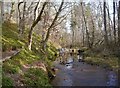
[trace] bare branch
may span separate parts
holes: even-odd
[[[64,5],[64,0],[62,0],[61,4],[55,17],[52,23],[48,29],[48,31],[45,39],[44,42],[47,42],[49,37],[50,31],[50,30],[54,25],[58,17],[58,16],[60,13],[62,9],[63,3]]]

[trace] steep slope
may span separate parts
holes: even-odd
[[[50,83],[49,82],[50,80],[48,76],[48,69],[47,71],[46,67],[52,68],[50,67],[53,60],[55,60],[55,56],[54,55],[56,52],[56,48],[50,43],[48,43],[47,48],[47,55],[43,54],[41,51],[39,43],[40,41],[40,36],[34,34],[33,39],[34,43],[33,41],[32,51],[29,51],[26,46],[27,44],[27,32],[25,32],[24,37],[23,39],[19,39],[18,28],[17,29],[17,24],[12,24],[8,22],[4,22],[2,26],[2,50],[4,53],[9,51],[10,52],[14,50],[20,50],[20,52],[14,56],[13,56],[8,60],[7,60],[3,63],[2,70],[3,68],[2,75],[3,73],[2,81],[2,85],[5,86],[47,86],[51,87]]]

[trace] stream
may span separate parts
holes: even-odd
[[[78,62],[78,60],[74,60],[74,61],[70,59],[68,57],[69,62],[71,60],[71,62],[67,64],[63,65],[59,64],[59,61],[55,61],[54,64],[56,69],[57,67],[58,71],[56,72],[56,76],[52,81],[52,85],[55,86],[118,86],[118,81],[117,74],[115,72],[111,71],[109,71],[98,66],[92,65],[90,65],[84,62]]]

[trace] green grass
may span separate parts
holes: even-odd
[[[42,87],[48,88],[52,88],[52,87],[49,82],[49,80],[46,73],[43,71],[37,68],[35,69],[36,68],[31,68],[28,70],[29,71],[24,74],[24,78],[25,80],[24,81],[27,86],[29,85],[30,86],[35,86],[43,88]]]
[[[86,58],[85,56],[85,61],[88,63],[92,64],[99,65],[102,67],[109,68],[107,69],[112,69],[116,71],[119,69],[118,58],[116,57],[108,57],[104,58],[104,57],[93,56],[89,57],[91,56],[87,56]]]
[[[4,73],[17,74],[21,74],[22,68],[23,65],[26,64],[32,64],[32,63],[37,61],[40,60],[42,61],[42,58],[37,54],[31,51],[24,49],[20,52],[20,53],[9,60],[5,62],[4,61],[3,67],[3,71]],[[43,85],[47,86],[51,86],[50,85],[48,81],[49,81],[47,74],[40,69],[30,69],[29,71],[25,73],[25,78],[23,79],[27,80],[25,82],[27,86],[45,86]],[[51,60],[50,61],[47,57],[45,60],[45,61],[50,67],[50,63],[52,63]],[[37,78],[38,79],[33,80],[32,77]],[[28,77],[28,75],[31,76],[31,77]],[[24,74],[23,72],[22,74]]]
[[[6,88],[4,87],[8,88],[13,86],[13,80],[11,78],[4,75],[3,74],[2,81],[2,88]]]
[[[99,52],[95,50],[90,51],[92,50],[87,50],[84,52],[85,56],[85,61],[88,63],[98,65],[105,68],[110,69],[117,71],[118,71],[119,67],[119,61],[120,61],[119,57],[118,57],[115,55],[111,54],[106,51],[99,51]]]
[[[40,60],[40,57],[32,52],[33,51],[28,51],[24,49],[22,49],[19,54],[11,58],[10,60],[6,61],[3,65],[3,71],[7,73],[13,73],[11,74],[19,73],[20,72],[23,65],[26,64],[30,64],[35,61]]]

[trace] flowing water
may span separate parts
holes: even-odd
[[[56,76],[52,82],[52,85],[55,86],[118,86],[118,83],[117,80],[118,82],[117,78],[118,80],[116,73],[112,71],[109,71],[100,67],[92,65],[90,65],[84,62],[79,62],[76,60],[75,59],[73,63],[73,60],[71,60],[72,62],[68,64],[64,65],[60,65],[58,61],[57,61],[54,63],[55,67],[59,69],[56,73]]]

